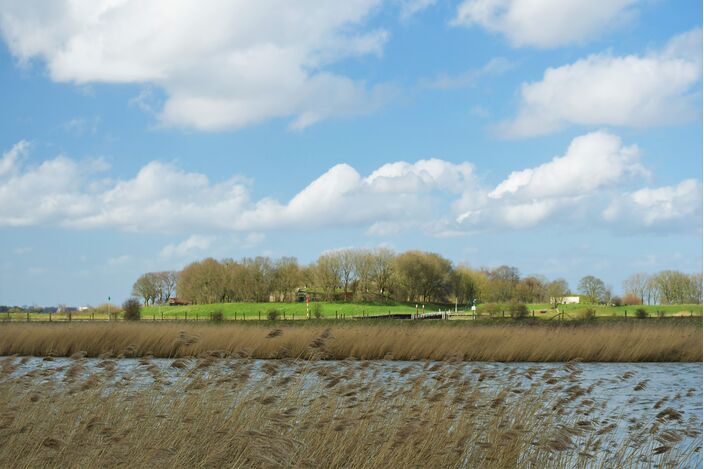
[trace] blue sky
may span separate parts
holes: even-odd
[[[330,248],[382,246],[433,251],[475,267],[511,264],[524,273],[566,278],[573,288],[583,275],[597,275],[617,290],[629,273],[673,269],[702,271],[701,2],[642,0],[541,1],[493,0],[419,0],[281,3],[276,1],[206,3],[122,0],[57,2],[0,1],[0,245],[0,304],[95,304],[108,298],[126,299],[137,276],[145,271],[178,269],[199,258],[295,255],[305,264]]]

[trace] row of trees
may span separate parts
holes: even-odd
[[[324,253],[313,264],[301,266],[295,258],[284,257],[274,261],[266,257],[247,258],[237,261],[230,259],[220,261],[210,258],[190,264],[179,274],[177,288],[178,298],[198,303],[245,301],[266,301],[273,298],[279,301],[292,301],[298,288],[303,287],[321,299],[348,301],[398,301],[432,303],[455,302],[469,305],[475,298],[479,302],[505,302],[514,300],[524,302],[542,302],[551,297],[563,297],[569,290],[567,282],[562,279],[550,282],[541,277],[532,276],[521,278],[518,269],[508,266],[477,270],[464,266],[453,266],[451,261],[435,253],[412,251],[397,254],[390,249],[348,249]]]
[[[702,303],[702,273],[688,274],[677,271],[665,270],[655,274],[639,273],[631,275],[623,282],[624,298],[628,299],[639,304],[680,304],[693,303],[698,304]]]
[[[538,275],[522,276],[517,268],[505,265],[495,268],[474,269],[464,265],[455,266],[451,261],[435,253],[416,251],[396,253],[388,249],[374,249],[345,249],[323,253],[313,264],[301,265],[294,256],[275,259],[267,257],[216,260],[209,258],[190,264],[177,274],[173,272],[148,273],[141,276],[134,285],[134,294],[144,299],[144,303],[165,302],[175,291],[179,299],[195,303],[209,303],[247,301],[295,301],[298,287],[320,299],[343,301],[387,301],[470,304],[475,300],[479,303],[558,303],[571,292],[565,279],[550,280]],[[596,277],[588,276],[580,281],[578,289],[591,303],[611,303],[613,298],[609,287]],[[666,302],[689,302],[695,298],[691,293],[681,294],[679,287],[669,287],[674,281],[667,281],[648,299]],[[687,277],[691,289],[697,277],[679,273],[675,278]],[[699,297],[701,302],[701,275],[698,275]],[[662,273],[652,277],[666,277]]]

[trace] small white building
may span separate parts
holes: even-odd
[[[566,297],[558,298],[558,303],[561,304],[579,304],[580,302],[580,297],[578,296],[564,296]],[[550,301],[551,303],[555,303],[555,298],[551,298]]]

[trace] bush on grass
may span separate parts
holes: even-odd
[[[523,303],[514,302],[509,305],[509,311],[511,318],[519,320],[524,319],[529,316],[529,311],[526,305]]]
[[[583,308],[585,309],[578,310],[576,313],[577,318],[581,320],[592,320],[596,319],[596,310],[593,308]]]
[[[312,316],[316,319],[321,319],[323,316],[323,309],[322,305],[318,302],[314,302],[312,308]]]
[[[267,311],[267,320],[271,321],[275,321],[278,320],[281,315],[280,311],[276,309],[272,308]]]
[[[478,306],[478,312],[483,315],[488,315],[491,317],[495,317],[501,313],[501,305],[494,303],[486,303]]]
[[[136,298],[130,298],[123,303],[124,319],[130,321],[137,321],[141,319],[141,305],[140,301]]]
[[[211,313],[211,320],[214,322],[222,322],[224,319],[224,314],[222,310],[216,310]]]

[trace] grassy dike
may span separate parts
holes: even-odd
[[[577,360],[596,362],[694,362],[702,361],[702,327],[699,319],[682,319],[596,323],[568,322],[562,325],[549,325],[537,321],[470,325],[466,322],[402,323],[388,321],[361,323],[321,321],[279,322],[177,323],[125,323],[8,323],[0,325],[0,355],[49,356],[69,356],[78,353],[91,357],[184,357],[211,354],[257,358],[344,359],[443,360],[523,362],[555,362]]]
[[[283,316],[285,312],[287,319],[304,319],[306,315],[306,303],[229,303],[175,306],[145,306],[142,311],[145,318],[170,318],[206,319],[214,312],[222,312],[225,318],[234,320],[266,318],[266,312],[274,308]],[[702,316],[702,305],[651,305],[610,307],[612,306],[576,304],[577,305],[561,305],[558,310],[566,312],[565,319],[575,319],[581,309],[593,308],[598,318],[634,317],[637,309],[642,308],[651,316],[656,317],[659,311],[666,316]],[[322,317],[329,318],[342,317],[343,313],[348,318],[367,315],[382,315],[392,313],[416,313],[415,305],[398,303],[390,304],[368,303],[347,303],[319,302]],[[555,313],[548,304],[527,304],[528,311],[535,311],[535,318],[548,319],[555,317]],[[454,310],[454,305],[426,305],[425,311],[430,312],[449,309]],[[509,313],[509,304],[497,306]],[[418,311],[423,312],[423,308],[419,307]],[[310,307],[312,313],[313,302]],[[462,305],[458,309],[463,310]]]

